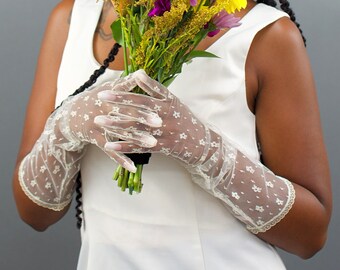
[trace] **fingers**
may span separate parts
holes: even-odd
[[[104,148],[104,152],[114,161],[121,166],[131,172],[134,173],[138,170],[137,169],[135,166],[133,161],[124,154],[119,152],[111,151],[109,151]]]
[[[132,73],[125,77],[118,80],[113,84],[104,84],[101,90],[109,90],[104,87],[112,88],[110,90],[115,91],[131,92],[137,85],[143,90],[150,96],[161,99],[169,96],[169,92],[167,88],[147,75],[144,70],[139,70],[133,73]]]
[[[162,120],[155,111],[160,111],[163,107],[156,102],[151,98],[147,96],[135,94],[130,94],[119,92],[105,91],[98,93],[99,99],[105,102],[113,103],[112,108],[110,115],[125,116],[131,120],[139,122],[148,125],[152,127],[160,127],[162,124]]]
[[[136,131],[132,130],[120,129],[105,129],[105,135],[107,139],[108,143],[109,142],[113,140],[108,138],[117,138],[124,141],[127,141],[134,144],[142,147],[151,148],[157,145],[157,139],[147,132]]]
[[[117,107],[106,115],[99,115],[94,118],[94,123],[98,125],[107,127],[112,126],[116,126],[125,127],[129,124],[132,126],[137,124],[142,124],[146,126],[153,127],[157,128],[162,126],[162,119],[155,113],[151,111],[143,110],[139,108],[133,107]]]
[[[125,155],[122,153],[113,151],[109,151],[104,149],[104,152],[113,160],[124,168],[133,173],[134,173],[138,170],[137,169],[135,166],[133,161]]]
[[[98,97],[101,101],[114,104],[116,105],[116,109],[114,106],[112,110],[117,110],[117,108],[121,108],[125,106],[131,109],[134,107],[139,109],[146,113],[149,113],[150,115],[154,115],[154,113],[162,110],[167,104],[162,101],[149,96],[137,94],[127,93],[121,92],[105,91],[102,92],[98,93]]]
[[[120,91],[129,92],[133,90],[137,85],[136,81],[135,80],[133,74],[135,73],[132,73],[122,78],[115,82],[115,83],[111,89],[113,91]]]
[[[137,85],[136,81],[132,78],[132,73],[127,76],[114,80],[106,82],[96,87],[97,92],[102,91],[108,90],[112,91],[112,90],[116,91],[120,90],[119,91],[129,92],[133,90]]]
[[[109,149],[109,150],[104,149],[107,142],[107,138],[105,137],[100,133],[97,134],[94,134],[96,138],[91,140],[92,144],[94,144],[104,151],[104,153],[108,155],[108,157],[123,167],[131,172],[135,173],[137,170],[132,160],[126,156],[126,155],[121,152],[114,151]]]
[[[168,90],[165,86],[155,80],[154,80],[146,74],[144,70],[139,70],[133,73],[133,77],[135,80],[138,86],[142,89],[149,95],[156,98],[166,98],[168,97],[170,92]]]
[[[96,122],[101,124],[96,124],[103,129],[104,133],[100,133],[100,137],[105,138],[105,142],[101,145],[103,145],[107,142],[117,141],[118,139],[132,143],[139,146],[149,148],[153,147],[157,145],[157,139],[148,132],[144,131],[138,130],[132,126],[128,128],[123,128],[119,126],[114,126],[110,124],[107,126],[109,120],[104,117],[97,117]]]
[[[148,153],[152,152],[152,149],[150,148],[141,147],[131,142],[124,141],[120,141],[118,142],[107,142],[104,147],[106,151],[118,152],[123,153]]]

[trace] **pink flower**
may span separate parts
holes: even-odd
[[[233,16],[235,15],[229,14],[224,10],[222,10],[222,11],[215,15],[210,23],[211,23],[217,28],[214,30],[209,32],[207,36],[212,37],[219,33],[220,29],[227,28],[231,28],[236,27],[240,25],[239,20],[240,22],[240,18]]]
[[[196,6],[197,4],[197,0],[190,0],[190,5],[192,6]]]
[[[148,14],[149,17],[158,16],[162,16],[166,11],[170,11],[171,7],[171,3],[170,0],[156,0],[154,4],[154,8],[150,10],[150,12]]]

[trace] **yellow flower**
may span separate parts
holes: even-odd
[[[132,2],[132,0],[111,0],[112,3],[116,12],[121,16],[123,16],[126,12],[128,6],[131,6]]]
[[[230,14],[234,13],[235,11],[239,11],[247,6],[247,0],[229,0],[225,8],[226,12]]]
[[[134,2],[134,6],[147,6],[149,4],[150,0],[138,0]],[[152,6],[152,3],[151,4]]]
[[[146,53],[150,54],[151,49],[147,49],[150,45],[150,41],[151,41],[153,37],[157,37],[154,33],[154,28],[150,28],[152,29],[147,30],[142,37],[142,39],[135,53],[135,59],[136,65],[140,68],[145,68],[146,58]]]
[[[183,16],[184,12],[186,12],[188,8],[188,5],[181,3],[177,3],[176,5],[172,5],[170,11],[166,11],[162,16],[156,16],[152,18],[154,20],[155,24],[155,30],[156,34],[160,34],[169,32],[172,29],[181,21]]]

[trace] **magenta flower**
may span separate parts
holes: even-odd
[[[197,0],[190,0],[190,5],[192,6],[196,6],[197,4]]]
[[[170,11],[171,5],[171,4],[170,0],[156,0],[154,4],[154,8],[150,10],[150,12],[148,14],[149,17],[158,16],[162,16],[166,11]]]
[[[215,30],[211,31],[207,34],[210,37],[212,37],[219,33],[220,29],[227,28],[231,28],[236,27],[240,25],[239,20],[240,22],[240,18],[233,16],[235,15],[229,14],[224,10],[222,10],[222,11],[215,15],[210,23],[212,23],[216,28]]]

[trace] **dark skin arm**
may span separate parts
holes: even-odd
[[[314,80],[306,51],[300,33],[294,24],[287,18],[283,18],[261,31],[255,38],[248,56],[246,69],[247,79],[247,95],[249,108],[255,112],[257,132],[263,156],[263,163],[276,174],[290,180],[294,185],[296,192],[296,199],[292,209],[283,220],[267,232],[257,235],[262,239],[289,252],[293,253],[303,258],[309,258],[322,248],[327,238],[327,230],[330,220],[332,205],[331,184],[327,156],[322,134]]]
[[[259,233],[258,237],[273,245],[304,258],[309,258],[322,248],[325,243],[332,210],[332,199],[330,173],[320,120],[315,84],[308,56],[299,31],[293,22],[288,18],[282,18],[265,28],[256,35],[249,52],[246,64],[246,86],[248,107],[255,114],[258,139],[261,146],[262,157],[263,163],[277,175],[284,177],[293,183],[296,194],[295,202],[291,210],[284,219],[265,233]],[[203,51],[225,33],[221,33],[212,38],[204,40],[199,46]],[[248,0],[247,8],[236,15],[243,17],[256,3],[252,0]]]
[[[64,0],[54,8],[50,16],[44,36],[38,60],[37,68],[31,94],[27,108],[22,140],[13,177],[13,187],[14,195],[18,211],[23,220],[37,230],[42,231],[46,229],[49,225],[54,223],[64,216],[68,209],[68,207],[58,213],[38,206],[25,196],[18,182],[18,168],[21,161],[30,151],[43,130],[46,120],[54,108],[57,84],[57,76],[62,56],[68,33],[69,23],[68,23],[73,4],[73,0]]]
[[[46,120],[54,109],[57,85],[57,78],[63,52],[67,39],[74,0],[62,0],[54,9],[51,14],[48,22],[40,50],[35,77],[29,102],[27,108],[22,140],[19,151],[13,177],[13,191],[18,211],[22,220],[31,226],[36,230],[43,231],[61,219],[68,212],[68,207],[58,212],[53,211],[39,206],[34,203],[25,195],[20,186],[18,179],[18,168],[23,158],[30,152],[45,126]],[[107,56],[114,43],[113,39],[109,37],[111,22],[116,18],[109,0],[104,5],[103,10],[96,29],[94,39],[94,53],[98,61],[102,63]],[[121,50],[110,67],[114,69],[123,69],[123,59]]]

